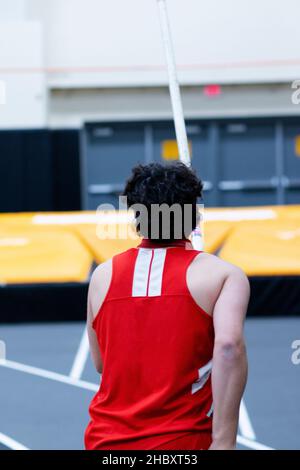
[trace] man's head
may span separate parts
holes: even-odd
[[[132,174],[126,185],[124,194],[127,198],[127,205],[134,210],[137,221],[137,229],[141,235],[154,241],[169,241],[187,237],[197,225],[199,220],[198,216],[197,203],[198,198],[202,197],[203,184],[198,178],[193,170],[182,163],[165,164],[167,165],[155,163],[147,165],[141,165],[137,166],[132,170]]]

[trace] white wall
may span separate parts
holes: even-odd
[[[0,129],[35,128],[40,128],[45,126],[47,121],[46,106],[47,99],[46,86],[46,81],[43,60],[43,47],[42,28],[40,23],[20,20],[10,20],[8,21],[0,21],[0,111]]]
[[[115,119],[124,113],[124,118],[139,116],[143,107],[145,116],[166,116],[170,114],[167,90],[162,91],[166,104],[160,109],[160,91],[156,97],[153,87],[164,87],[167,83],[164,52],[162,45],[156,0],[0,0],[0,128],[20,128],[43,127],[49,123],[79,123],[86,119],[103,119],[109,116]],[[288,89],[281,94],[270,89],[264,101],[248,92],[235,94],[225,102],[225,93],[207,112],[222,115],[227,112],[271,114],[275,109],[279,113],[299,114],[299,107],[291,106],[289,82],[300,77],[300,29],[298,25],[300,14],[300,0],[167,0],[168,4],[181,83],[194,86],[193,95],[184,91],[184,105],[191,116],[201,115],[209,104],[201,101],[202,91],[197,85],[208,83],[240,84],[285,82]],[[47,93],[46,78],[53,89],[68,88],[135,87],[137,92],[130,95],[127,105],[122,105],[126,91],[119,93],[107,90],[108,95],[97,94],[97,89],[88,98],[80,92],[69,97],[67,90],[58,94],[51,94],[49,112],[47,117]],[[139,87],[151,87],[145,101]],[[136,109],[130,103],[138,96]]]
[[[27,3],[26,5],[27,0],[0,0],[0,21],[9,20],[17,20],[24,19],[26,13],[27,7]]]
[[[49,126],[53,128],[81,128],[84,123],[91,122],[125,121],[166,119],[171,120],[172,116],[170,97],[167,87],[139,88],[132,88],[109,89],[53,90],[51,94],[49,117]],[[222,92],[220,96],[212,98],[206,97],[199,86],[187,87],[182,87],[182,93],[183,105],[186,118],[216,118],[292,116],[300,116],[300,105],[296,106],[292,104],[291,95],[291,89],[287,84],[275,85],[267,85],[223,86]]]
[[[300,0],[168,0],[169,10],[181,82],[185,84],[220,83],[286,82],[300,77],[300,29],[299,25],[300,9]],[[167,83],[164,54],[161,40],[156,0],[27,0],[27,14],[29,18],[41,19],[45,26],[46,42],[46,60],[50,85],[58,87],[81,86],[116,86],[163,85]]]

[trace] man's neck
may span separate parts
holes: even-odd
[[[177,247],[186,248],[190,248],[191,244],[190,240],[186,239],[174,240],[153,240],[145,238],[144,238],[141,243],[139,247],[142,248],[151,248],[153,249],[158,248]]]

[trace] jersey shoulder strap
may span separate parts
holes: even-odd
[[[163,283],[163,287],[162,291],[163,295],[191,295],[187,285],[187,271],[189,267],[195,258],[203,252],[195,250],[179,248],[180,249],[173,249],[169,250],[168,256],[165,267]]]
[[[132,286],[132,277],[133,279],[135,265],[138,254],[138,249],[133,248],[114,256],[112,259],[112,274],[110,286],[105,300],[110,300],[127,297],[131,296]]]

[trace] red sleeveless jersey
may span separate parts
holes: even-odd
[[[113,258],[113,269],[110,287],[93,325],[97,335],[103,362],[103,373],[100,387],[90,406],[91,420],[85,434],[85,442],[87,450],[172,449],[172,442],[178,441],[181,449],[208,448],[211,442],[212,424],[212,404],[211,373],[214,337],[212,318],[195,303],[188,289],[186,278],[187,269],[199,252],[191,249],[186,249],[186,242],[167,248],[158,248],[146,241],[138,248],[129,250]],[[190,436],[194,441],[184,440]]]

